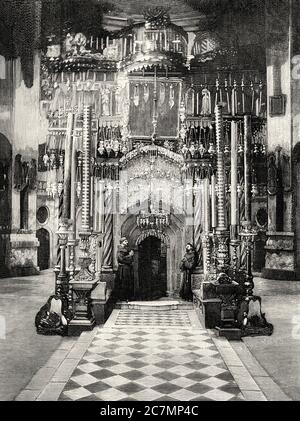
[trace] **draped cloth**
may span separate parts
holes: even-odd
[[[120,246],[117,256],[118,264],[118,269],[116,282],[118,299],[123,300],[132,300],[134,297],[134,286],[133,261],[133,256],[130,255],[127,247]]]

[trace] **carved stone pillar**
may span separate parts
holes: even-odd
[[[101,276],[101,280],[107,283],[107,288],[111,290],[113,289],[114,278],[113,265],[113,220],[114,222],[113,213],[113,196],[114,190],[112,185],[108,184],[105,190],[104,195],[104,227],[103,248],[102,261]]]
[[[199,261],[198,265],[199,267],[202,260],[201,256],[202,248],[201,244],[202,222],[202,213],[203,215],[202,206],[202,201],[203,181],[201,180],[197,180],[197,183],[194,188],[194,246],[196,250],[199,255]]]
[[[104,220],[104,234],[103,255],[103,259],[102,270],[111,270],[113,266],[113,187],[110,185],[108,185],[105,191],[104,202],[104,213],[105,211]]]

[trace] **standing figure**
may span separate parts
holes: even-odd
[[[134,297],[134,283],[133,264],[133,260],[134,252],[128,249],[128,240],[124,236],[120,241],[120,246],[117,255],[118,265],[117,282],[118,298],[122,300],[132,300]]]
[[[183,273],[182,283],[179,295],[183,299],[187,301],[192,301],[193,298],[191,280],[191,276],[195,267],[197,266],[198,260],[198,255],[191,243],[186,244],[186,251],[180,265],[180,268]]]

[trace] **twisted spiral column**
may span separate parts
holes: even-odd
[[[62,190],[60,197],[59,195],[59,200],[58,217],[58,218],[60,222],[62,217],[63,211],[63,207],[64,199],[63,201],[64,195]],[[59,236],[57,236],[57,267],[60,267],[61,259],[61,252]]]
[[[106,189],[105,193],[104,204],[104,210],[105,214],[104,219],[104,232],[103,251],[103,255],[102,262],[103,260],[102,269],[112,269],[113,263],[113,187],[109,185]]]
[[[198,263],[200,267],[200,265],[202,261],[202,241],[201,237],[202,231],[202,222],[203,222],[202,218],[203,214],[202,209],[202,185],[200,180],[199,180],[196,185],[194,189],[194,201],[195,199],[194,205],[195,203],[194,210],[194,245],[197,252],[199,256],[199,263]]]
[[[90,231],[90,188],[91,184],[90,181],[91,177],[90,172],[91,148],[91,106],[88,105],[84,107],[83,120],[83,153],[82,176],[82,231]]]
[[[245,219],[245,198],[244,191],[242,191],[239,201],[239,219],[240,221],[244,221]],[[246,259],[245,248],[243,242],[241,242],[240,247],[240,261],[239,263],[240,267],[244,269],[246,265]],[[244,177],[242,177],[241,179],[241,183],[243,186],[244,182]]]

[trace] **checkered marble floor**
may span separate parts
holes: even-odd
[[[123,310],[119,313],[114,325],[131,325],[154,326],[172,326],[183,327],[191,325],[188,313],[188,311],[177,310],[167,311],[168,312],[145,310]]]
[[[99,329],[91,344],[63,390],[59,400],[70,400],[127,401],[177,401],[197,401],[204,400],[221,401],[244,400],[243,396],[210,337],[195,319],[195,311],[170,311],[165,313],[153,311],[115,310],[104,327]]]

